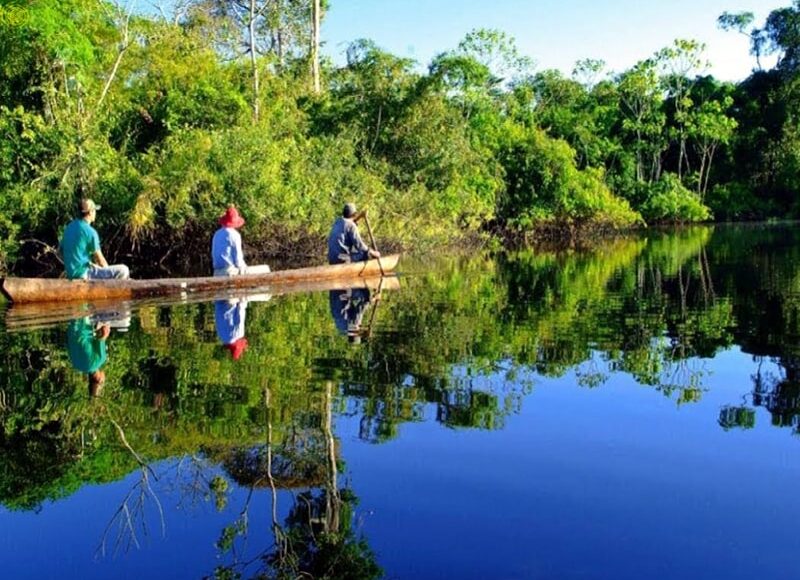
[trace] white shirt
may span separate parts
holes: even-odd
[[[234,269],[243,270],[247,267],[243,257],[242,242],[240,233],[236,229],[229,227],[223,227],[216,231],[213,237],[211,250],[213,268],[215,271],[221,271]]]

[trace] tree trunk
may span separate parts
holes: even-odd
[[[278,71],[283,73],[284,67],[284,41],[283,30],[279,29],[277,32],[277,49],[278,67]]]
[[[319,49],[320,41],[320,0],[313,0],[312,5],[312,28],[311,51],[311,61],[312,89],[315,94],[319,94],[321,90],[320,75]]]
[[[250,0],[250,16],[248,28],[249,34],[249,47],[251,59],[251,64],[253,79],[253,114],[254,122],[258,123],[259,117],[259,77],[257,61],[255,34],[255,25],[257,13],[256,6],[256,0]]]
[[[703,186],[702,199],[704,200],[707,193],[709,179],[710,175],[711,167],[713,160],[716,148],[716,144],[712,144],[710,148],[706,170],[705,180]]]
[[[688,159],[686,153],[686,142],[682,129],[679,134],[679,150],[678,171],[677,171],[679,180],[682,180],[683,174],[684,160],[686,160],[687,169],[687,173],[689,172],[688,163]]]
[[[644,180],[644,174],[642,154],[642,139],[641,134],[638,129],[636,132],[636,138],[637,142],[636,147],[636,166],[637,182],[641,184]]]
[[[700,147],[701,151],[701,159],[698,177],[697,190],[698,195],[703,199],[704,195],[704,190],[703,186],[704,180],[704,175],[706,168],[706,164],[708,156],[708,147],[705,143]]]

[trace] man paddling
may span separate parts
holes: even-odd
[[[232,276],[244,274],[262,274],[271,272],[269,265],[248,266],[244,261],[241,236],[237,229],[244,225],[245,221],[234,206],[230,206],[222,217],[218,221],[220,228],[213,235],[211,253],[214,276]]]
[[[79,216],[67,225],[59,245],[60,252],[63,258],[66,276],[69,280],[84,279],[98,280],[103,279],[126,279],[130,277],[129,268],[124,264],[109,265],[100,248],[100,243],[98,233],[92,226],[96,218],[96,213],[100,206],[96,205],[92,199],[82,199],[79,204]]]
[[[361,237],[356,222],[362,216],[357,213],[355,203],[346,203],[343,209],[342,216],[336,220],[331,230],[328,240],[328,264],[338,264],[365,261],[371,258],[379,258],[381,253],[368,247]]]

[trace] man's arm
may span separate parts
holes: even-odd
[[[238,231],[233,230],[233,238],[235,250],[235,259],[236,267],[243,271],[247,266],[243,256],[243,251],[242,240],[241,236]]]
[[[99,248],[92,256],[95,264],[101,267],[105,268],[109,266],[108,262]]]
[[[99,235],[95,229],[90,227],[91,237],[90,243],[88,249],[95,264],[101,267],[108,267],[108,263],[101,250],[100,246]]]
[[[379,258],[381,255],[379,251],[368,247],[361,237],[358,229],[356,226],[354,234],[354,241],[357,248],[361,251],[366,251],[370,258]],[[351,219],[353,222],[357,222],[366,216],[367,210],[365,209],[355,214]]]
[[[368,252],[369,248],[362,238],[360,234],[359,230],[357,226],[353,225],[351,232],[352,240],[351,247],[351,251]]]

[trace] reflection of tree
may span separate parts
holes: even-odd
[[[122,382],[125,387],[132,389],[140,389],[150,394],[152,398],[152,408],[157,409],[165,408],[169,412],[174,406],[178,383],[178,367],[170,358],[159,356],[156,351],[150,351],[147,357],[139,360],[137,365],[126,373],[122,378]]]
[[[53,500],[69,495],[85,483],[86,479],[76,472],[75,465],[91,457],[86,463],[107,461],[111,453],[99,447],[97,440],[102,429],[97,419],[99,407],[87,398],[84,376],[73,371],[65,355],[60,361],[53,354],[62,352],[60,337],[52,337],[50,345],[38,335],[26,335],[15,341],[10,341],[7,335],[0,334],[5,343],[0,346],[4,360],[0,361],[0,388],[3,393],[0,411],[0,503],[11,509],[36,509],[47,499]],[[92,473],[90,481],[103,481],[102,477]],[[131,470],[132,464],[118,464],[120,468]]]
[[[112,517],[103,533],[97,552],[101,557],[106,555],[108,538],[112,530],[116,529],[116,538],[113,548],[114,556],[120,550],[127,551],[133,547],[141,548],[140,538],[149,537],[149,529],[147,521],[147,509],[150,502],[154,505],[159,517],[162,536],[165,535],[166,527],[163,508],[161,503],[151,484],[151,479],[158,482],[158,476],[145,458],[131,446],[123,427],[112,415],[114,406],[103,404],[98,404],[101,420],[111,424],[116,430],[120,442],[140,467],[140,478],[132,487],[121,502],[119,507]]]
[[[744,406],[737,407],[735,406],[724,406],[720,411],[718,422],[723,429],[728,430],[735,428],[750,429],[755,426],[755,410]]]
[[[333,383],[326,382],[322,420],[316,431],[316,443],[310,443],[307,438],[290,437],[273,449],[271,421],[268,417],[266,445],[257,450],[236,450],[225,463],[227,471],[240,483],[250,481],[250,491],[237,520],[224,529],[217,546],[221,552],[231,553],[234,563],[215,569],[215,577],[239,577],[251,566],[258,563],[260,568],[251,576],[261,578],[377,578],[382,574],[366,541],[354,533],[354,508],[357,498],[347,487],[339,488],[338,446],[333,433],[332,413],[333,401]],[[253,560],[241,561],[237,554],[236,537],[247,535],[250,503],[254,488],[267,485],[271,493],[273,546]],[[292,505],[283,523],[278,520],[278,487],[304,486],[301,492],[292,495]],[[270,391],[266,388],[264,400],[269,408]]]
[[[156,508],[160,518],[162,537],[166,530],[162,505],[152,487],[150,479],[156,475],[145,466],[141,468],[141,477],[132,487],[123,499],[119,507],[112,517],[103,533],[97,552],[98,556],[106,556],[108,547],[109,535],[116,529],[116,537],[112,549],[112,554],[115,555],[120,551],[126,552],[133,547],[141,548],[140,538],[149,537],[149,530],[147,522],[147,507],[151,501]]]
[[[712,230],[705,228],[690,228],[676,235],[662,235],[649,239],[647,248],[638,260],[632,276],[610,290],[621,293],[622,306],[614,315],[620,318],[611,327],[621,341],[619,351],[612,353],[611,369],[630,373],[640,384],[651,385],[667,396],[676,398],[678,404],[698,401],[704,390],[703,379],[708,373],[696,357],[710,356],[733,340],[730,331],[734,324],[732,302],[717,295],[706,248]]]
[[[61,480],[68,471],[72,463],[81,451],[74,441],[64,439],[60,424],[54,422],[42,426],[38,430],[1,437],[0,455],[0,497],[7,508],[28,510],[37,508],[46,499],[55,499],[72,492],[75,488],[54,487],[52,482]]]
[[[800,434],[800,359],[793,357],[778,359],[780,366],[778,373],[763,369],[764,357],[758,357],[758,366],[756,372],[751,376],[753,387],[750,395],[753,406],[765,408],[770,414],[772,425],[779,427],[791,427],[794,434]],[[745,405],[726,405],[720,410],[719,425],[725,429],[738,428],[749,429],[755,427],[755,409]]]
[[[125,340],[117,340],[106,367],[110,379],[108,397],[133,449],[150,460],[229,448],[238,441],[242,450],[219,458],[241,485],[263,487],[268,457],[264,441],[265,420],[261,392],[263,383],[273,385],[273,413],[282,439],[272,443],[271,473],[278,487],[317,486],[323,477],[324,451],[313,434],[323,424],[319,411],[309,411],[307,384],[331,379],[342,386],[344,413],[358,416],[363,439],[378,442],[397,436],[401,423],[423,420],[426,409],[435,408],[437,418],[449,427],[501,429],[508,415],[516,412],[530,386],[516,377],[533,372],[558,377],[578,365],[578,382],[588,386],[601,384],[605,373],[591,362],[594,356],[611,362],[609,368],[631,372],[646,385],[678,384],[689,376],[672,367],[698,352],[697,343],[720,344],[712,331],[725,325],[731,306],[722,297],[708,307],[700,289],[713,285],[699,280],[700,265],[691,267],[708,237],[706,229],[644,241],[620,240],[602,252],[560,255],[526,252],[503,258],[446,259],[420,278],[409,278],[407,291],[386,294],[379,327],[374,330],[366,348],[352,349],[340,341],[322,342],[319,337],[330,336],[329,302],[324,295],[298,296],[270,309],[253,308],[247,317],[252,346],[245,362],[235,367],[217,348],[212,305],[143,309]],[[138,463],[120,441],[114,425],[98,423],[95,411],[88,407],[56,346],[62,338],[45,333],[2,337],[0,384],[6,395],[0,415],[5,429],[0,438],[19,448],[22,438],[54,433],[58,444],[48,448],[53,470],[19,469],[15,473],[50,474],[40,485],[39,497],[59,497],[88,481],[109,481],[135,469]],[[680,296],[679,270],[683,267],[685,315],[679,320],[673,296]],[[657,339],[679,335],[679,349],[658,345]],[[714,278],[715,296],[724,295]]]
[[[497,429],[503,426],[503,416],[496,413],[498,405],[496,396],[490,393],[470,389],[466,390],[455,390],[442,392],[442,399],[437,407],[436,420],[450,427],[476,427],[486,429]]]
[[[588,388],[596,388],[604,384],[609,379],[609,374],[601,370],[596,357],[592,356],[587,362],[577,367],[575,372],[578,385]]]
[[[752,398],[754,406],[766,408],[770,412],[773,425],[780,427],[792,427],[795,433],[800,433],[800,360],[790,357],[782,360],[782,372],[778,375],[771,373],[763,373],[760,365],[757,373],[753,377],[753,387]]]

